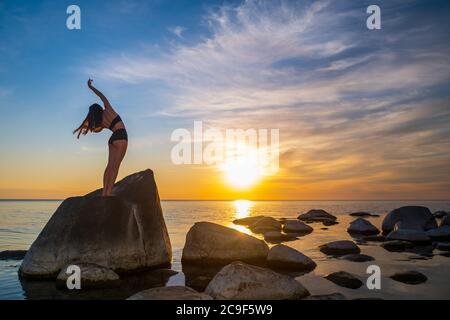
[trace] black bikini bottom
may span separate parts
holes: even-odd
[[[113,132],[113,133],[110,138],[108,142],[108,144],[112,144],[114,141],[119,140],[124,140],[128,141],[128,137],[126,129],[122,128],[120,128]]]

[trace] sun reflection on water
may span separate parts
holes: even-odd
[[[233,219],[239,219],[244,218],[250,216],[250,210],[253,206],[255,204],[251,201],[247,200],[236,200],[233,202],[235,209],[235,215],[234,213],[235,218]],[[251,232],[247,227],[231,223],[229,226],[230,227],[247,234],[251,234]]]

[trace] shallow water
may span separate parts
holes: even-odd
[[[431,211],[444,210],[450,211],[450,201],[308,201],[163,201],[162,206],[173,249],[172,269],[180,273],[173,275],[144,276],[151,279],[145,282],[147,286],[184,284],[186,276],[182,273],[181,256],[187,231],[197,221],[209,221],[235,228],[242,232],[251,233],[247,228],[231,224],[234,219],[248,216],[265,215],[277,218],[296,218],[299,213],[315,208],[322,208],[338,217],[339,225],[325,227],[320,223],[310,224],[315,230],[310,234],[285,244],[299,250],[317,262],[317,269],[297,279],[313,294],[325,294],[339,291],[349,298],[420,299],[450,299],[450,258],[443,256],[435,249],[431,257],[425,257],[412,253],[391,253],[380,247],[378,243],[360,244],[361,252],[374,257],[376,261],[357,263],[327,257],[318,250],[319,245],[335,240],[352,239],[346,231],[348,225],[353,219],[347,213],[358,211],[367,211],[382,216],[377,218],[367,218],[379,228],[384,215],[393,209],[406,205],[426,205]],[[7,250],[27,249],[61,202],[57,201],[0,201],[0,251]],[[20,261],[0,261],[0,299],[73,298],[74,296],[55,289],[53,282],[45,285],[32,283],[21,284],[17,276]],[[368,265],[379,265],[382,275],[381,290],[370,290],[365,286],[355,290],[340,287],[323,278],[326,274],[336,271],[345,271],[356,274],[364,283],[368,277],[366,270]],[[417,270],[429,277],[426,283],[419,285],[408,285],[393,281],[388,277],[393,273],[407,270]],[[133,289],[129,289],[119,294],[113,291],[92,292],[84,298],[122,298],[132,293]],[[130,286],[136,283],[136,279],[130,279]]]

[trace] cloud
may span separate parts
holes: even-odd
[[[183,38],[182,34],[186,29],[184,27],[178,26],[174,26],[176,27],[171,27],[170,26],[169,31],[175,35],[180,38]]]
[[[224,127],[280,128],[282,152],[290,155],[282,165],[287,179],[301,183],[352,181],[359,185],[379,183],[378,189],[386,183],[426,184],[435,183],[436,188],[448,182],[448,177],[439,173],[450,164],[450,134],[447,128],[450,114],[448,94],[438,94],[449,84],[450,66],[449,46],[442,34],[438,20],[416,20],[422,26],[410,29],[405,21],[418,15],[412,3],[410,8],[405,3],[402,16],[383,20],[386,27],[379,32],[368,31],[365,27],[366,10],[350,9],[334,2],[322,1],[309,2],[283,1],[246,1],[237,6],[225,5],[209,14],[206,20],[211,34],[194,45],[174,45],[157,57],[147,57],[132,53],[119,57],[112,57],[98,67],[97,72],[106,77],[135,82],[161,80],[173,88],[172,108],[161,110],[162,114],[198,119],[207,119],[213,124]],[[382,6],[386,13],[396,7],[396,1]]]

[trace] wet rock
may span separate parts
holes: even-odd
[[[263,233],[271,231],[280,231],[282,228],[282,223],[277,220],[271,217],[263,217],[248,227],[255,233]]]
[[[266,242],[273,243],[278,243],[290,241],[297,240],[297,237],[296,237],[291,234],[285,234],[278,231],[270,231],[265,233],[264,234],[264,239]]]
[[[8,250],[0,252],[0,260],[22,260],[26,254],[28,252],[25,250]]]
[[[394,210],[387,214],[383,221],[382,226],[383,232],[388,233],[394,230],[395,226],[400,223],[402,229],[410,229],[426,231],[437,227],[436,220],[428,208],[419,206],[406,206]]]
[[[379,215],[373,214],[366,212],[352,212],[354,213],[350,213],[349,215],[355,217],[379,217]]]
[[[362,281],[357,278],[353,275],[349,273],[342,271],[338,272],[335,272],[325,276],[326,279],[338,285],[343,287],[352,289],[356,289],[360,288],[363,284]]]
[[[372,257],[364,254],[351,254],[343,256],[342,255],[341,259],[350,261],[355,262],[363,262],[372,261],[376,260]]]
[[[332,242],[322,245],[319,247],[320,251],[328,255],[334,255],[338,256],[343,255],[356,253],[360,253],[360,249],[354,242],[347,240],[342,240],[340,241],[336,241]]]
[[[128,298],[127,300],[212,300],[212,297],[206,294],[198,292],[191,288],[183,286],[170,286],[166,287],[161,287],[153,288],[139,292]]]
[[[422,245],[430,244],[431,240],[429,236],[424,231],[411,229],[398,229],[389,233],[386,238],[387,241],[394,240],[407,241],[415,244]]]
[[[396,281],[408,284],[413,284],[411,285],[420,284],[425,282],[429,279],[423,274],[419,272],[415,271],[406,271],[408,272],[404,272],[393,274],[395,275],[390,276],[390,278]]]
[[[246,264],[241,262],[233,262],[225,267],[217,273],[204,292],[215,299],[224,300],[283,300],[300,299],[309,295],[309,292],[296,280],[292,277],[279,274],[271,270]]]
[[[406,250],[414,247],[414,246],[411,242],[398,240],[394,240],[390,241],[387,241],[381,244],[382,247],[388,251],[393,252],[402,252]]]
[[[450,226],[444,225],[445,226],[441,226],[435,229],[429,230],[425,233],[433,240],[444,241],[446,241],[450,240]]]
[[[450,226],[450,215],[446,215],[442,220],[440,224],[440,227],[445,226]]]
[[[102,197],[100,189],[85,196],[69,198],[63,201],[29,249],[20,268],[21,276],[44,278],[55,278],[63,267],[72,262],[97,264],[118,272],[130,272],[144,269],[161,267],[170,265],[172,254],[170,242],[163,216],[156,184],[151,170],[145,170],[131,175],[116,183],[113,190],[114,197]]]
[[[266,216],[258,215],[260,216],[255,216],[238,219],[234,220],[233,223],[237,225],[248,226],[246,227],[250,226],[259,220],[265,217]]]
[[[190,229],[187,235],[185,244],[182,255],[182,261],[184,265],[186,263],[208,265],[223,264],[238,260],[258,263],[259,262],[265,262],[269,249],[265,242],[254,237],[224,226],[208,222],[198,222]]]
[[[316,267],[316,263],[311,259],[305,255],[298,251],[290,247],[281,244],[273,247],[269,250],[269,253],[267,258],[268,264],[271,268],[291,270],[300,271],[311,271]]]
[[[438,250],[445,251],[450,251],[450,243],[437,243],[436,247]]]
[[[371,236],[365,236],[361,238],[363,241],[372,242],[384,242],[386,240],[385,236],[381,235],[373,235]]]
[[[365,235],[376,235],[380,233],[380,230],[376,227],[370,222],[362,218],[359,218],[350,223],[350,225],[347,230],[350,234]]]
[[[331,226],[339,224],[340,223],[335,220],[329,219],[323,219],[322,222],[323,225],[326,226]]]
[[[300,234],[302,235],[311,233],[313,230],[313,228],[302,222],[297,220],[286,220],[283,226],[283,231],[286,233],[293,233]]]
[[[304,299],[302,300],[347,300],[347,299],[343,294],[339,293],[331,293],[333,294],[315,295],[314,295],[307,297]]]
[[[321,209],[312,209],[307,212],[307,213],[299,215],[297,219],[308,222],[325,222],[330,223],[337,220],[337,217],[336,217]]]
[[[433,213],[433,216],[436,218],[443,218],[448,215],[448,212],[444,211],[440,210],[442,211],[437,211]]]
[[[84,263],[80,264],[77,264],[73,263],[80,268],[81,274],[80,282],[81,286],[81,289],[102,288],[113,287],[118,285],[120,281],[119,275],[112,270],[95,264]],[[74,271],[68,270],[69,265],[62,268],[56,279],[56,283],[59,288],[67,289],[67,280],[69,276],[73,274]]]

